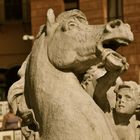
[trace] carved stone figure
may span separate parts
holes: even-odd
[[[105,113],[108,118],[110,123],[115,126],[115,129],[120,139],[121,140],[135,140],[136,138],[136,121],[134,118],[135,113],[140,111],[139,107],[140,105],[140,85],[132,81],[127,82],[127,81],[120,83],[116,86],[116,87],[114,91],[116,94],[116,100],[115,107],[113,108],[111,108],[108,102],[106,92],[102,92],[102,91],[96,88],[102,87],[100,86],[102,85],[95,87],[95,92],[100,92],[99,93],[95,93],[96,98],[95,99],[96,102],[101,108]],[[111,73],[112,77],[113,79],[113,75]],[[102,102],[101,100],[100,98],[102,98]],[[128,138],[128,134],[129,132],[129,136]],[[105,76],[104,77],[105,79]]]
[[[140,85],[132,81],[128,81],[130,82],[123,82],[123,84],[117,86],[115,90],[116,94],[116,103],[115,108],[112,112],[113,117],[116,127],[116,131],[120,138],[120,140],[136,140],[136,128],[137,130],[135,123],[136,120],[132,120],[133,115],[140,111]],[[128,138],[128,134],[129,132],[129,136]]]
[[[120,139],[121,140],[136,140],[136,135],[137,128],[136,124],[137,122],[134,116],[137,112],[140,112],[140,85],[139,85],[135,82],[131,81],[127,81],[123,82],[118,76],[120,75],[121,69],[116,71],[107,71],[103,68],[101,67],[93,66],[87,73],[84,78],[85,78],[83,82],[82,81],[82,85],[89,95],[94,99],[97,104],[104,112],[107,118],[109,123],[114,127]],[[115,99],[113,106],[110,102],[110,101]],[[109,94],[114,94],[110,100]],[[128,138],[128,134],[129,132],[129,136]]]
[[[119,20],[112,21],[103,25],[89,25],[85,16],[80,10],[74,10],[63,12],[56,19],[52,9],[49,9],[47,13],[47,24],[42,26],[38,35],[34,42],[32,50],[27,61],[26,67],[20,69],[26,73],[20,78],[24,80],[19,84],[22,84],[22,97],[18,96],[18,92],[9,91],[9,103],[15,108],[15,112],[18,112],[28,126],[28,128],[34,131],[39,131],[40,136],[40,140],[115,140],[119,139],[113,127],[109,125],[104,113],[82,87],[80,83],[83,74],[92,66],[102,63],[105,69],[109,71],[113,71],[121,68],[122,71],[128,67],[122,56],[115,52],[114,50],[121,45],[126,45],[133,40],[133,35],[128,24],[125,24]],[[16,94],[22,103],[19,102],[14,107],[16,101]],[[25,126],[25,131],[28,131]],[[14,84],[13,89],[16,87]]]

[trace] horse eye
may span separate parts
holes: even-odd
[[[69,26],[76,26],[76,23],[74,22],[69,22]]]

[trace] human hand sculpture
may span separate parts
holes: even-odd
[[[105,65],[105,69],[108,71],[113,71],[120,70],[121,73],[127,70],[129,66],[129,65],[126,60],[126,58],[122,56],[118,53],[110,49],[104,49],[103,53],[102,51],[103,61]]]

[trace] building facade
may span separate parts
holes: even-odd
[[[53,8],[56,16],[63,11],[75,8],[77,8],[83,11],[87,17],[88,20],[90,24],[103,24],[109,21],[109,16],[112,16],[112,14],[117,15],[117,16],[112,18],[121,18],[122,20],[130,25],[134,34],[134,38],[135,38],[134,42],[131,43],[131,45],[116,50],[126,57],[128,62],[130,65],[128,71],[123,74],[122,77],[125,80],[133,80],[139,83],[140,83],[140,46],[139,48],[140,40],[139,41],[140,33],[140,10],[139,5],[140,7],[140,1],[138,0],[113,0],[113,3],[109,3],[112,1],[110,0],[19,0],[22,8],[22,24],[25,23],[30,23],[31,32],[25,32],[24,34],[26,33],[31,34],[35,36],[39,30],[39,26],[45,23],[46,21],[46,13],[48,8]],[[28,54],[30,52],[31,46],[27,48],[27,44],[31,44],[29,42],[27,43],[23,42],[19,50],[19,45],[16,41],[13,46],[13,48],[8,44],[5,45],[3,41],[3,46],[0,46],[0,59],[5,61],[1,62],[0,63],[1,67],[5,66],[6,67],[10,66],[8,65],[16,64],[20,65],[24,59]],[[6,0],[0,0],[0,36],[2,33],[1,29],[4,25],[6,20],[6,10],[5,10],[7,3],[6,5]],[[0,42],[2,42],[1,38],[0,37]],[[14,45],[18,44],[18,46],[17,47]],[[114,14],[113,12],[114,8],[115,9]],[[26,46],[25,48],[22,46]],[[16,26],[15,29],[16,31]]]

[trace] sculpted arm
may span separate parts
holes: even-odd
[[[115,71],[117,72],[108,72],[103,76],[98,79],[97,78],[97,83],[95,89],[93,98],[99,107],[105,112],[110,112],[110,106],[107,96],[107,92],[110,88],[116,84],[116,81],[120,74],[120,71]]]
[[[110,112],[110,106],[109,102],[107,98],[107,92],[110,88],[116,84],[116,81],[118,77],[119,77],[121,73],[128,69],[128,62],[127,64],[126,59],[117,53],[113,52],[111,52],[111,53],[107,55],[106,59],[104,61],[106,71],[107,71],[105,75],[97,79],[97,83],[94,91],[94,95],[93,98],[100,108],[105,112]]]
[[[110,90],[112,86],[115,86],[117,80],[118,83],[119,82],[122,80],[119,81],[119,77],[121,73],[128,69],[128,63],[127,63],[125,58],[121,56],[117,53],[113,51],[108,50],[110,49],[105,49],[104,53],[106,51],[104,59],[102,63],[95,65],[97,66],[92,66],[89,71],[85,74],[85,80],[86,81],[82,82],[82,85],[87,92],[95,101],[100,108],[105,112],[109,112],[110,110],[110,105],[107,96],[107,92],[110,92],[108,93],[113,95],[113,91]],[[114,96],[113,98],[115,98]]]

